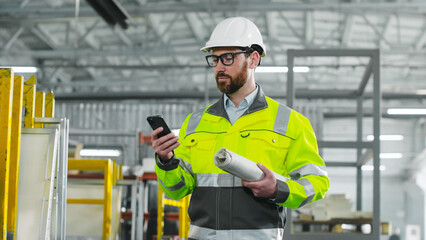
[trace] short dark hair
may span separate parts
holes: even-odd
[[[250,47],[238,47],[240,50],[248,52],[246,54],[247,56],[254,52],[255,51],[257,51],[259,54],[261,56],[263,51],[262,52],[262,48],[258,45],[255,44]],[[259,62],[258,65],[260,65],[261,61],[261,57],[259,58]]]

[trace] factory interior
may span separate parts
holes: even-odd
[[[200,51],[219,22],[230,17],[244,17],[254,22],[262,34],[267,51],[255,71],[255,80],[267,96],[299,112],[308,118],[315,132],[319,153],[326,165],[330,186],[323,199],[296,209],[287,209],[284,240],[426,240],[426,1],[422,0],[83,0],[0,0],[0,240],[128,240],[187,239],[190,219],[187,213],[190,195],[176,201],[167,197],[159,186],[154,168],[156,163],[151,137],[152,129],[146,120],[148,116],[161,115],[176,135],[189,114],[216,102],[222,95],[216,84],[213,68],[207,65],[204,52]]]

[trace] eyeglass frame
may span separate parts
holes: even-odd
[[[243,53],[250,54],[252,53],[248,50],[244,50],[242,51],[234,52],[230,52],[224,53],[218,56],[219,55],[209,55],[205,56],[207,62],[209,67],[216,67],[220,59],[223,65],[228,66],[232,65],[234,62],[235,55]],[[231,54],[232,58],[232,59],[230,64],[226,64],[223,59],[224,55],[228,55],[226,54]],[[216,63],[216,65],[211,65],[208,59],[212,57],[217,57],[219,59]]]

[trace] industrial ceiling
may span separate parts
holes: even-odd
[[[426,93],[426,2],[421,0],[332,0],[328,1],[302,0],[264,0],[260,1],[229,0],[124,0],[116,1],[86,0],[0,0],[0,66],[34,66],[38,68],[37,76],[38,88],[54,91],[57,99],[88,99],[92,96],[107,99],[116,94],[123,99],[144,96],[152,97],[188,95],[205,92],[217,91],[211,68],[207,68],[203,53],[199,51],[208,39],[215,25],[226,17],[239,16],[247,17],[257,24],[263,36],[267,49],[267,55],[262,61],[262,66],[287,66],[287,49],[380,49],[381,87],[384,99],[383,106],[423,106]],[[296,91],[327,92],[357,89],[370,59],[363,57],[306,57],[295,60],[295,66],[309,66],[309,72],[295,74]],[[256,73],[256,81],[261,84],[266,93],[285,96],[287,75],[283,73]],[[341,101],[337,101],[323,104],[339,108]],[[411,159],[415,157],[414,149],[409,149]],[[367,86],[366,92],[371,92],[371,86]]]

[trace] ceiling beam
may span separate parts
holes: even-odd
[[[387,46],[387,48],[392,48],[393,46],[385,37],[383,34],[383,31],[381,32],[378,30],[376,26],[372,23],[371,22],[366,16],[367,15],[360,15],[364,20],[367,25],[369,25],[376,34],[378,36],[379,40],[382,40],[382,42],[386,44]],[[378,44],[378,47],[381,47],[380,44]],[[377,41],[380,43],[381,41]]]
[[[205,32],[201,22],[195,13],[185,13],[184,18],[195,38],[200,42],[205,40],[205,38],[207,35]]]
[[[426,21],[424,20],[423,28],[422,29],[420,33],[418,38],[417,38],[415,42],[414,40],[415,45],[415,49],[419,50],[422,49],[425,44],[426,40]]]
[[[382,31],[382,36],[385,38],[389,31],[391,30],[392,26],[392,20],[394,16],[391,13],[390,15],[386,17],[385,23]]]
[[[9,50],[19,37],[22,33],[24,30],[24,29],[22,26],[18,28],[18,29],[9,40],[5,45],[4,44],[3,50]]]
[[[305,46],[303,47],[308,47],[305,40],[297,31],[291,24],[290,22],[285,15],[281,12],[280,11],[279,15],[283,20],[286,24],[295,37],[297,37],[299,40],[301,45]]]
[[[17,51],[13,50],[5,51],[0,49],[0,56],[3,57],[21,56],[32,57],[42,59],[56,58],[61,59],[70,59],[92,57],[121,56],[128,56],[135,57],[146,56],[169,57],[173,54],[173,56],[178,55],[184,57],[192,57],[197,56],[202,57],[205,55],[194,46],[194,51],[185,51],[164,46],[164,47],[153,49],[154,48],[145,49],[147,48],[131,49],[96,50],[84,49],[67,49],[45,50],[21,50]],[[421,56],[426,54],[426,49],[415,50],[397,49],[389,49],[387,50],[381,50],[381,55],[400,55]]]
[[[343,47],[347,47],[349,42],[350,42],[353,31],[354,19],[352,18],[354,18],[352,14],[347,14],[345,17],[344,23],[344,27],[341,40],[341,46]]]
[[[112,69],[120,69],[143,70],[148,70],[157,69],[161,70],[176,69],[181,69],[183,70],[188,68],[190,69],[199,68],[212,69],[206,65],[208,64],[194,64],[190,65],[184,64],[145,64],[126,64],[122,62],[119,64],[102,64],[80,63],[74,64],[76,63],[59,62],[61,63],[52,63],[47,60],[41,65],[35,67],[46,68],[55,68],[59,67],[64,68],[71,68],[78,69],[91,67],[95,68]],[[327,68],[352,69],[360,67],[364,68],[369,65],[363,64],[315,64],[303,64],[312,69],[319,68]],[[395,68],[407,68],[407,63],[395,64],[389,64],[385,63],[381,65],[382,69]],[[414,65],[408,66],[411,70],[426,69],[426,64],[416,64]]]
[[[347,11],[352,12],[357,11],[362,12],[393,11],[397,10],[403,12],[412,13],[422,15],[426,8],[426,2],[421,1],[411,2],[360,2],[341,3],[337,4],[333,2],[315,3],[312,2],[308,4],[302,3],[293,3],[271,2],[265,4],[261,1],[250,1],[249,5],[246,0],[238,3],[225,1],[220,4],[210,4],[210,2],[186,3],[178,2],[158,4],[146,4],[142,7],[134,4],[123,4],[124,7],[132,17],[137,16],[143,16],[147,14],[177,12],[183,13],[192,12],[233,12],[237,11],[242,12],[286,11]],[[74,17],[75,9],[73,5],[64,6],[60,8],[30,7],[23,8],[11,6],[7,4],[0,4],[0,15],[11,15],[18,14],[29,15],[33,14],[42,15],[47,18],[52,16],[61,17]],[[98,15],[88,6],[81,6],[80,11],[80,17],[91,16]]]
[[[117,28],[115,27],[110,29],[114,30],[113,31],[117,36],[126,46],[131,47],[134,45],[132,41],[122,28]]]
[[[45,50],[48,51],[56,51],[57,45],[58,43],[54,41],[49,37],[45,33],[45,32],[40,29],[38,25],[35,25],[32,29],[31,27],[31,32],[44,43],[50,48],[54,50]]]
[[[305,13],[305,19],[304,17],[305,23],[305,35],[305,46],[313,45],[313,33],[314,35],[313,28],[314,21],[313,16],[314,12],[310,11],[306,12]]]
[[[158,98],[163,99],[205,99],[205,92],[201,91],[185,90],[187,91],[167,91],[125,92],[111,92],[89,93],[77,93],[67,94],[59,93],[55,94],[55,100],[61,101],[80,100],[84,99],[87,100],[113,100],[136,99],[154,99]],[[326,90],[314,90],[296,89],[296,97],[303,99],[356,99],[357,95],[356,90],[341,90],[337,91],[332,89]],[[389,93],[382,93],[383,100],[404,99],[426,99],[426,94],[409,94]],[[285,92],[281,91],[265,91],[266,95],[275,99],[286,99]],[[221,95],[218,90],[209,90],[209,96],[215,98],[219,97]],[[371,98],[371,93],[366,93],[365,98]],[[130,84],[124,81],[123,80],[120,84]],[[141,81],[137,84],[141,85]]]
[[[165,37],[163,33],[165,33],[165,28],[164,24],[161,23],[161,16],[158,16],[151,14],[148,17],[150,30],[153,32],[158,40],[157,42],[163,44],[161,45],[165,45],[167,44],[167,40],[163,38]]]
[[[97,25],[100,21],[99,19],[95,21],[92,24],[81,37],[80,35],[77,41],[77,46],[84,40],[85,40],[88,35],[95,29]],[[69,23],[68,25],[67,30],[68,32],[69,28]],[[68,33],[67,34],[68,36]]]

